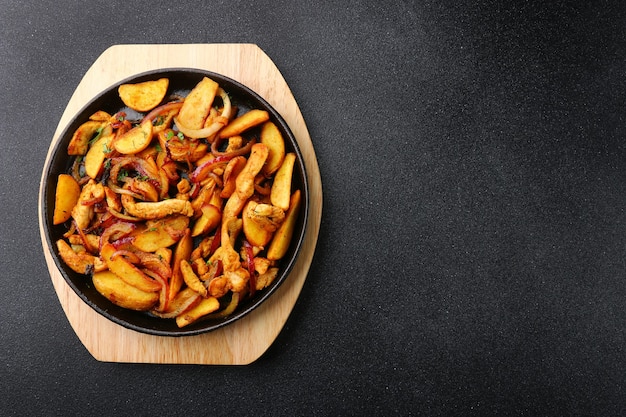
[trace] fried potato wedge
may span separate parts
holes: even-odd
[[[81,190],[79,183],[69,174],[60,174],[58,177],[55,194],[55,204],[53,214],[53,224],[56,225],[63,223],[70,219],[72,210],[78,201]]]
[[[106,122],[110,120],[112,116],[108,113],[102,110],[98,110],[89,117],[90,120],[95,121]]]
[[[219,131],[219,137],[223,139],[233,136],[239,135],[245,131],[266,121],[269,120],[269,114],[266,110],[253,109],[236,118]]]
[[[295,154],[293,153],[286,154],[283,162],[275,175],[270,194],[270,200],[273,205],[286,211],[289,207],[289,203],[291,194],[291,188],[293,172],[295,161]]]
[[[77,127],[79,128],[74,132],[67,149],[68,155],[84,155],[88,152],[89,143],[99,132],[106,122],[90,120]]]
[[[161,103],[165,96],[169,85],[169,79],[165,78],[161,78],[161,79],[133,84],[123,84],[119,86],[118,93],[124,104],[134,110],[141,112],[145,112],[151,110]]]
[[[154,252],[161,248],[166,248],[171,246],[181,239],[184,235],[190,221],[188,217],[180,215],[175,215],[156,220],[147,221],[144,227],[139,228],[131,234],[135,237],[132,242],[134,247],[145,252]]]
[[[185,312],[176,317],[176,323],[179,328],[186,326],[196,321],[202,317],[206,315],[214,312],[218,310],[220,306],[218,299],[214,297],[210,296],[209,297],[201,299],[201,301],[193,307]]]
[[[184,280],[180,266],[182,261],[185,260],[190,259],[193,249],[193,241],[190,229],[186,229],[184,234],[177,244],[173,253],[172,266],[172,274],[168,291],[168,300],[173,300],[179,292],[182,286]]]
[[[267,252],[267,259],[272,260],[279,260],[285,255],[290,244],[300,208],[301,202],[301,195],[300,190],[296,190],[291,197],[288,211],[287,212],[284,221],[275,233]]]
[[[106,156],[112,151],[111,144],[115,136],[109,124],[107,125],[102,132],[98,140],[91,145],[84,159],[84,166],[85,172],[90,178],[95,179],[101,171]]]
[[[191,233],[193,237],[199,236],[210,232],[216,228],[219,224],[221,220],[221,213],[220,209],[211,204],[206,204],[201,207],[202,215],[195,222]]]
[[[120,136],[113,142],[114,149],[123,154],[136,154],[147,148],[151,143],[153,135],[153,125],[151,120],[145,120],[138,126],[136,126]]]
[[[165,318],[174,318],[183,313],[191,309],[201,301],[202,297],[196,292],[187,287],[184,287],[168,302],[166,308],[162,311],[152,311],[158,316]]]
[[[285,142],[277,126],[272,121],[266,121],[261,128],[260,137],[261,143],[264,143],[269,149],[269,154],[262,171],[267,177],[277,171],[283,162],[285,155]]]
[[[161,284],[146,275],[134,265],[121,256],[113,257],[116,251],[115,247],[107,242],[101,249],[101,256],[109,269],[123,279],[127,284],[136,288],[142,291],[149,292],[159,291],[161,288]]]
[[[159,292],[149,292],[143,291],[127,283],[117,275],[110,271],[95,272],[92,281],[97,291],[113,303],[121,307],[138,311],[147,311],[157,303],[159,299]]]
[[[204,77],[190,92],[185,99],[177,117],[177,121],[187,129],[201,129],[204,125],[205,120],[209,114],[213,102],[217,93],[219,86],[216,82],[206,77]]]

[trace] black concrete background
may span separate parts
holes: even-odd
[[[0,330],[0,415],[357,415],[528,415],[623,415],[626,411],[626,292],[625,133],[626,3],[615,1],[580,2],[350,1],[339,2],[279,1],[143,2],[0,1]],[[66,104],[85,71],[108,46],[125,43],[216,43],[256,43],[273,59],[290,86],[306,120],[319,161],[324,189],[324,209],[318,247],[306,284],[285,328],[267,353],[253,365],[241,367],[110,364],[95,361],[78,341],[63,313],[47,273],[37,225],[37,192],[48,144]]]

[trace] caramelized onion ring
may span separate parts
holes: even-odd
[[[220,87],[218,93],[222,99],[223,103],[223,107],[222,112],[210,126],[200,129],[191,129],[181,124],[179,120],[174,116],[174,122],[178,128],[178,130],[191,139],[210,138],[222,129],[229,121],[232,109],[231,103],[227,93]]]
[[[122,257],[129,262],[133,264],[138,264],[142,261],[141,260],[137,254],[131,251],[122,249],[118,249],[111,255],[110,259],[112,260],[116,259],[121,256]]]
[[[175,102],[170,102],[156,108],[149,112],[142,120],[142,122],[148,120],[152,121],[157,117],[165,113],[169,113],[171,111],[178,110],[183,106],[183,101],[173,101]]]

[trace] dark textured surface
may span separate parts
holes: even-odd
[[[113,1],[90,4],[66,1],[12,2],[0,1],[0,243],[1,285],[0,414],[5,415],[574,415],[624,415],[626,411],[626,291],[625,134],[626,2],[596,2],[328,2],[322,5],[304,1],[146,2],[142,5]],[[95,361],[81,345],[65,318],[47,274],[37,226],[37,191],[46,150],[64,107],[85,71],[108,46],[124,43],[202,43],[206,42],[255,42],[276,62],[298,101],[316,149],[324,188],[324,212],[318,248],[306,285],[285,328],[269,351],[251,366],[236,367],[108,364]]]

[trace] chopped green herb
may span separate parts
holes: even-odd
[[[97,134],[89,141],[89,145],[91,145],[97,141],[100,137],[103,130],[103,127],[101,127],[96,130]]]
[[[118,181],[122,181],[129,176],[129,172],[127,170],[123,169],[122,168],[119,172],[118,177]]]

